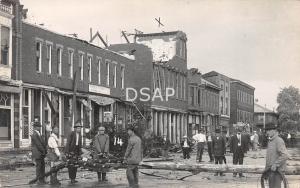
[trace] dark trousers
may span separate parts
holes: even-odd
[[[38,180],[43,182],[44,181],[45,169],[45,163],[44,158],[40,158],[42,159],[35,159],[36,165],[36,176],[38,179]]]
[[[183,158],[185,159],[189,159],[190,157],[190,148],[188,147],[184,147],[182,148],[183,154]]]
[[[136,165],[128,165],[126,172],[128,183],[129,183],[129,187],[136,188],[138,187],[138,166]]]
[[[71,180],[75,180],[76,178],[77,171],[77,167],[73,166],[69,166],[68,169],[69,177]]]
[[[215,156],[215,164],[223,164],[224,156]],[[221,175],[224,173],[220,172],[219,173]],[[216,174],[218,174],[218,173],[217,171]]]
[[[198,142],[197,145],[197,155],[196,162],[198,159],[199,162],[202,161],[202,157],[204,148],[204,142]]]
[[[207,142],[208,149],[208,153],[209,155],[210,161],[213,161],[212,150],[212,142]]]
[[[239,165],[243,164],[244,153],[243,152],[241,147],[237,147],[237,149],[235,153],[233,153],[233,163],[234,165],[239,164]],[[242,173],[239,173],[239,176],[242,176]],[[232,173],[236,176],[237,173]]]
[[[97,172],[98,178],[98,180],[105,180],[106,178],[106,173],[104,172]]]
[[[269,184],[269,187],[274,188],[281,188],[281,183],[282,179],[279,173],[274,172],[270,172],[268,180]]]

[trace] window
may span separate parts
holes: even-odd
[[[190,97],[189,101],[191,105],[194,105],[194,88],[192,87],[190,87]]]
[[[223,96],[221,96],[221,101],[220,99],[221,106],[220,104],[221,114],[223,114]]]
[[[110,75],[110,66],[108,61],[106,61],[106,85],[109,86],[110,82],[109,83]]]
[[[52,45],[50,44],[48,44],[46,45],[47,49],[47,54],[46,55],[48,56],[46,56],[48,67],[48,73],[51,74],[52,72]]]
[[[1,133],[0,136],[0,140],[10,140],[11,138],[11,94],[8,93],[0,92],[0,129]]]
[[[83,80],[83,71],[84,57],[83,53],[80,53],[79,56],[79,68],[80,76],[80,80]]]
[[[184,101],[186,98],[186,79],[187,78],[183,77],[183,95]]]
[[[117,74],[116,76],[117,72],[117,65],[115,64],[113,68],[113,76],[112,74],[113,78],[112,80],[113,84],[112,82],[113,87],[115,87],[115,89],[117,84],[116,83]]]
[[[200,105],[201,97],[201,93],[199,88],[198,90],[198,105]]]
[[[124,78],[125,74],[125,66],[121,65],[121,88],[124,89],[124,82],[125,76]]]
[[[226,96],[225,103],[225,112],[227,116],[228,114],[228,98]]]
[[[69,50],[69,54],[68,52],[69,58],[67,59],[69,59],[68,63],[69,69],[69,78],[73,78],[73,66],[74,52],[73,50]]]
[[[88,72],[89,82],[93,81],[92,80],[91,72],[92,70],[91,71],[92,65],[92,57],[90,56],[88,56]]]
[[[30,103],[29,90],[25,89],[23,90],[22,103],[22,122],[23,126],[22,127],[22,139],[29,139],[29,132],[30,116],[30,112],[29,107]]]
[[[98,67],[97,71],[98,75],[98,84],[101,84],[101,60],[99,57],[98,62]]]
[[[41,42],[36,42],[36,71],[41,72],[41,62],[42,64],[41,60],[42,56],[41,58],[42,55]]]
[[[2,26],[1,27],[1,60],[0,64],[4,65],[8,65],[9,63],[9,53],[10,37],[10,29],[8,27]]]
[[[62,74],[62,49],[59,47],[57,50],[57,73],[60,77]]]

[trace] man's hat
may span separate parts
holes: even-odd
[[[239,132],[242,132],[243,131],[243,127],[239,126],[235,129]]]
[[[219,129],[215,129],[215,133],[220,133],[222,131]]]
[[[42,125],[38,122],[34,122],[33,125],[33,127],[42,127]]]
[[[105,127],[101,126],[97,129],[100,131],[105,131]]]
[[[184,138],[189,138],[186,136],[186,135],[182,137]]]
[[[271,130],[279,128],[278,127],[276,124],[272,123],[267,123],[265,126],[265,130]]]
[[[80,122],[76,122],[74,126],[74,128],[80,127],[81,129],[83,127]]]

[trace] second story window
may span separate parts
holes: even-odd
[[[63,49],[59,48],[57,50],[57,73],[60,77],[62,74],[62,50]]]
[[[73,78],[73,66],[74,52],[73,50],[69,50],[68,55],[69,56],[68,60],[69,74],[69,78]]]
[[[124,89],[124,85],[125,73],[125,67],[123,64],[121,67],[121,88]]]
[[[109,86],[110,82],[109,83],[110,73],[110,68],[109,63],[107,60],[105,64],[106,64],[106,85]]]
[[[92,67],[92,57],[90,56],[88,56],[88,72],[89,82],[93,81],[92,80],[91,72],[92,70],[91,71]]]
[[[98,76],[98,84],[101,84],[101,60],[99,57],[98,62],[98,66],[97,70]]]
[[[51,58],[52,54],[52,45],[50,44],[48,44],[46,45],[47,49],[47,53],[46,56],[47,54],[46,60],[47,58],[48,69],[48,73],[51,74],[52,72],[52,56]]]
[[[0,64],[4,65],[8,65],[9,63],[9,53],[10,37],[10,29],[8,27],[2,26],[1,27],[1,60]]]
[[[42,54],[42,51],[41,44],[42,46],[41,42],[36,42],[36,65],[35,67],[37,72],[41,72],[42,56],[41,58]]]
[[[117,76],[117,66],[115,63],[113,71],[113,79],[112,80],[113,84],[112,82],[113,87],[115,87],[116,89],[117,83],[116,84]]]
[[[83,66],[84,58],[83,53],[80,53],[79,56],[79,68],[80,80],[83,80]]]

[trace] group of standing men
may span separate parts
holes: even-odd
[[[36,175],[38,180],[37,184],[41,185],[49,183],[45,181],[45,160],[46,156],[51,162],[51,169],[60,161],[65,157],[74,160],[79,160],[82,153],[82,137],[81,132],[82,126],[80,121],[76,122],[74,126],[74,130],[69,134],[65,148],[65,155],[63,156],[58,147],[58,136],[59,130],[57,126],[53,126],[51,130],[52,134],[42,134],[41,129],[42,125],[36,119],[33,124],[34,130],[31,136],[32,152],[32,157],[35,161],[36,165]],[[130,187],[138,187],[138,165],[142,159],[142,145],[141,140],[136,134],[136,128],[130,125],[127,132],[129,136],[128,143],[123,162],[127,164],[127,168],[126,173],[128,181]],[[101,125],[98,129],[98,134],[94,137],[93,144],[96,154],[99,159],[103,157],[107,157],[109,153],[109,136],[105,132],[105,128]],[[74,184],[78,182],[76,179],[77,169],[77,165],[69,165],[68,168],[69,177],[72,182],[69,183]],[[57,173],[52,173],[50,177],[50,184],[55,185],[61,185],[57,178]],[[99,182],[107,181],[106,174],[106,170],[97,172]]]

